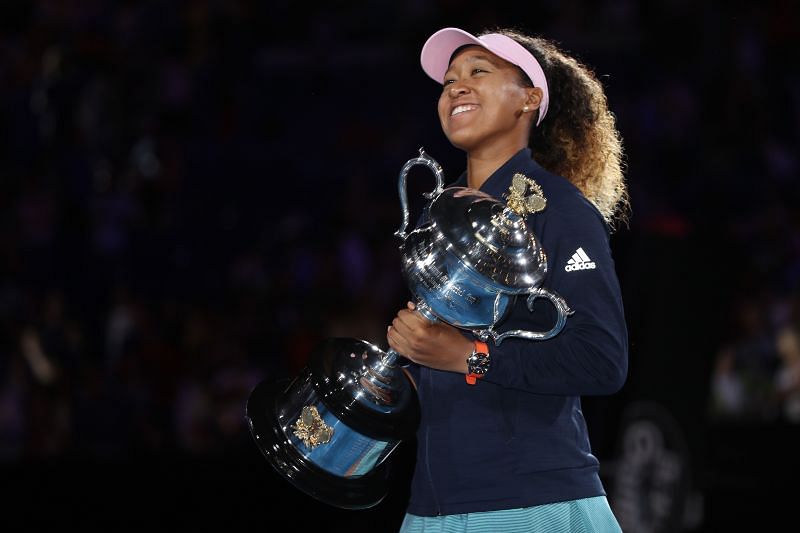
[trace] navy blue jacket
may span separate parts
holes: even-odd
[[[498,347],[489,341],[491,368],[476,385],[468,385],[462,374],[436,370],[412,364],[409,369],[416,381],[423,414],[417,435],[417,457],[407,512],[418,515],[440,515],[517,508],[606,494],[599,476],[599,464],[591,449],[580,400],[581,395],[609,395],[619,390],[626,380],[628,339],[619,285],[609,245],[609,230],[598,210],[566,179],[549,173],[532,159],[530,150],[524,148],[499,169],[482,185],[481,190],[503,201],[516,171],[534,179],[541,187],[547,200],[546,209],[527,218],[528,224],[546,253],[548,270],[542,286],[562,296],[574,312],[559,335],[546,341],[507,337]],[[548,331],[555,324],[555,309],[547,299],[537,299],[532,313],[521,296],[508,316],[495,330],[499,332],[511,330]],[[466,186],[465,174],[451,186]]]

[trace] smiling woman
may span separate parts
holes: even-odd
[[[620,390],[627,377],[628,340],[622,300],[609,240],[615,222],[626,219],[627,194],[622,171],[622,145],[601,84],[590,70],[546,40],[502,29],[476,36],[454,27],[435,32],[421,48],[422,69],[443,87],[437,106],[442,130],[452,145],[466,153],[466,171],[450,186],[469,187],[503,200],[513,183],[527,183],[541,198],[542,209],[525,219],[547,254],[547,275],[542,286],[564,297],[574,312],[559,334],[546,340],[510,338],[501,344],[440,322],[428,322],[411,304],[398,312],[387,333],[389,346],[412,362],[408,369],[416,383],[423,415],[417,433],[417,458],[402,533],[437,532],[621,531],[599,476],[599,460],[593,455],[581,406],[582,395],[608,395]],[[520,298],[497,331],[541,331],[554,321],[555,309],[544,305],[532,312]]]
[[[444,133],[453,145],[477,157],[483,157],[487,154],[511,156],[527,143],[532,118],[523,115],[539,108],[542,100],[542,89],[520,85],[517,67],[480,47],[466,46],[457,51],[445,75],[443,90],[439,100],[438,111]],[[472,175],[468,186],[478,189],[482,183],[477,180],[489,177]]]

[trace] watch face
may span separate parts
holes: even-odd
[[[488,369],[490,360],[489,355],[485,353],[475,352],[467,359],[468,369],[471,374],[476,374],[481,375],[485,374]]]

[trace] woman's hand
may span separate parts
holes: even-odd
[[[436,369],[467,374],[468,370],[466,361],[472,352],[473,343],[457,329],[443,322],[431,322],[415,310],[414,304],[409,302],[407,308],[400,310],[388,329],[387,340],[390,347],[407,358],[421,365]]]

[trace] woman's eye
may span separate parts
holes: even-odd
[[[444,86],[454,83],[456,81],[453,79],[445,79],[443,83]]]
[[[482,73],[486,72],[486,71],[480,68],[474,68],[472,71],[473,76],[475,74]]]

